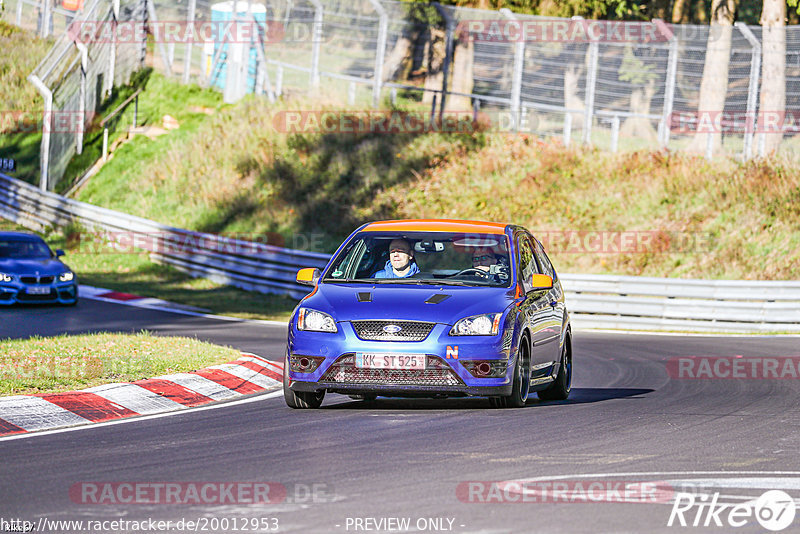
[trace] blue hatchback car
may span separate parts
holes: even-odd
[[[77,279],[69,267],[57,259],[64,254],[61,250],[52,251],[41,237],[33,234],[14,232],[0,232],[0,305],[8,305],[16,303],[58,303],[68,305],[77,304],[78,292]]]
[[[301,269],[296,281],[315,287],[297,306],[290,320],[284,370],[284,397],[291,408],[318,408],[327,391],[369,401],[379,396],[423,397],[488,396],[493,407],[522,407],[532,392],[546,400],[566,399],[570,393],[572,373],[572,347],[569,317],[558,277],[540,242],[521,226],[472,221],[438,220],[400,220],[368,223],[357,229],[338,249],[324,270]]]

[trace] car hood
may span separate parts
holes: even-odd
[[[301,303],[301,307],[307,307],[330,314],[337,321],[377,319],[411,320],[435,322],[450,324],[463,317],[483,313],[503,312],[514,300],[514,289],[505,288],[420,285],[422,286],[404,285],[326,283],[319,285],[317,291]]]
[[[0,260],[0,271],[6,274],[27,275],[27,274],[34,275],[37,271],[40,276],[55,276],[70,269],[57,259],[52,258],[48,259],[13,259],[5,258]]]

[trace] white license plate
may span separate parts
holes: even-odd
[[[423,354],[398,354],[376,353],[356,353],[355,366],[359,368],[384,369],[403,369],[424,370],[426,366],[426,356]]]
[[[49,287],[29,287],[25,290],[27,294],[40,295],[49,294],[51,290],[50,289]]]

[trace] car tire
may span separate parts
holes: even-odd
[[[537,393],[540,400],[566,400],[571,392],[572,369],[572,356],[570,336],[568,334],[562,347],[561,359],[558,373],[553,383],[545,389]]]
[[[523,337],[520,342],[514,372],[514,377],[512,385],[512,391],[510,395],[506,396],[490,398],[490,405],[494,408],[520,408],[525,406],[529,395],[530,381],[530,344],[527,337]]]
[[[289,363],[287,358],[284,363],[283,389],[284,397],[287,406],[296,409],[315,409],[320,407],[324,398],[325,394],[324,390],[317,392],[295,392],[288,387],[288,369]]]

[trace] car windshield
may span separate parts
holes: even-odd
[[[341,251],[323,277],[324,282],[348,281],[353,282],[452,285],[509,287],[511,282],[508,240],[504,234],[471,234],[451,232],[421,232],[391,233],[361,232],[353,237]]]
[[[52,257],[51,249],[41,240],[23,239],[0,239],[0,258],[7,259],[44,259]]]

